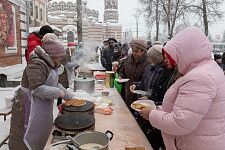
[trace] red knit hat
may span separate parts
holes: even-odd
[[[176,66],[176,63],[172,58],[166,51],[163,47],[162,52],[164,60],[163,62],[166,67],[169,68],[171,67],[165,62],[165,57],[166,55],[170,63],[172,69],[173,68]]]

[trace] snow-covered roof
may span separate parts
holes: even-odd
[[[76,0],[49,0],[49,3],[51,3],[57,2],[58,3],[62,2],[69,3],[67,2],[76,3]],[[87,0],[82,0],[83,3],[87,3]]]
[[[51,17],[47,17],[50,19],[62,19],[58,16],[49,16]]]

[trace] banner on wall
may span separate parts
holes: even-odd
[[[15,34],[14,23],[15,25],[14,18],[15,15],[12,9],[13,7],[11,3],[5,0],[1,0],[3,1],[0,1],[0,46],[3,46],[10,47],[14,46]]]

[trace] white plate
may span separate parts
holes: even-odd
[[[150,107],[155,109],[156,107],[155,103],[153,102],[155,101],[149,100],[136,100],[138,101],[134,101],[131,105],[131,108],[137,111],[141,111],[144,109],[139,109],[134,107],[136,106],[133,104],[141,104],[145,106],[146,107]]]
[[[147,95],[146,91],[140,90],[134,90],[130,92],[137,94],[140,94],[144,96]]]
[[[129,79],[116,79],[114,80],[120,83],[123,83],[129,81]]]

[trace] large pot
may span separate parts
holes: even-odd
[[[111,131],[107,131],[104,133],[99,132],[95,131],[84,131],[86,132],[82,132],[76,135],[74,138],[81,146],[85,144],[94,143],[101,145],[102,145],[102,147],[97,149],[98,150],[108,150],[108,145],[110,140],[111,141],[113,137],[113,133]],[[84,149],[80,147],[79,146],[80,150],[86,150],[88,149]]]
[[[79,90],[83,90],[90,94],[95,92],[95,80],[94,78],[82,77],[78,77],[80,78],[75,78],[74,83],[74,91]]]
[[[92,143],[94,143],[102,145],[102,147],[95,150],[108,150],[109,141],[111,141],[113,137],[113,133],[111,131],[107,131],[104,133],[99,132],[95,131],[84,131],[86,132],[82,132],[76,135],[74,138],[80,145]],[[45,149],[46,150],[54,150],[63,149],[67,148],[67,145],[73,143],[69,140],[64,140],[66,141],[62,141],[52,144]],[[78,148],[80,149],[78,150],[88,150],[86,149]]]

